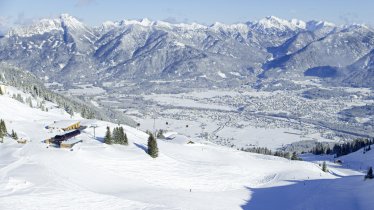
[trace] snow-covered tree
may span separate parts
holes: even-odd
[[[26,100],[26,101],[32,109],[33,106],[31,96],[30,98],[29,96]]]
[[[158,152],[157,141],[153,135],[154,134],[150,134],[148,140],[148,153],[151,157],[155,158],[158,157]]]
[[[164,132],[161,128],[157,133],[157,138],[162,138]]]

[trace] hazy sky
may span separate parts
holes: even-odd
[[[206,24],[211,24],[217,21],[227,23],[245,22],[251,20],[255,20],[272,15],[287,19],[295,18],[305,20],[325,20],[339,24],[350,23],[362,23],[374,25],[374,0],[182,0],[70,0],[0,0],[0,30],[5,30],[6,27],[16,24],[26,24],[43,17],[56,17],[62,13],[68,13],[91,25],[97,25],[106,20],[139,19],[146,17],[153,20],[164,20],[182,22],[196,22]]]

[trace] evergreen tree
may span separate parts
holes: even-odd
[[[22,103],[24,103],[23,96],[22,98],[21,94],[17,94],[15,98],[17,100]]]
[[[0,87],[0,95],[3,95],[2,89]]]
[[[5,132],[4,132],[2,127],[0,125],[0,139],[3,139],[5,135]]]
[[[33,106],[31,97],[27,97],[29,98],[26,98],[26,104],[27,102],[32,109]]]
[[[322,167],[322,171],[327,172],[327,170],[328,172],[326,163],[324,160]]]
[[[104,143],[108,144],[112,144],[112,139],[111,132],[109,126],[107,126],[107,130],[104,138]]]
[[[122,127],[118,127],[118,128],[119,144],[126,145],[128,145],[128,141],[127,136],[124,131],[123,127],[121,126]]]
[[[16,132],[13,130],[12,129],[11,136],[14,140],[18,140],[18,136]]]
[[[364,177],[367,179],[373,179],[374,178],[373,171],[372,167],[370,167],[368,171],[366,176]]]
[[[113,129],[112,136],[112,140],[114,144],[120,144],[120,138],[118,130],[118,127],[116,127]]]
[[[154,134],[150,134],[148,140],[148,153],[151,157],[155,158],[158,157],[158,151],[157,142],[154,136],[152,135]]]
[[[163,136],[163,132],[165,132],[161,129],[160,129],[157,134],[157,138],[162,138]]]
[[[128,145],[128,139],[126,133],[124,133],[124,143],[122,144],[127,145]]]
[[[289,152],[285,152],[283,155],[284,158],[289,159],[291,158],[291,154]]]
[[[3,133],[4,135],[7,134],[7,130],[4,120],[1,119],[0,122],[0,129]]]
[[[297,156],[296,152],[293,152],[291,158],[291,160],[299,160],[298,156]]]

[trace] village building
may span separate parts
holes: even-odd
[[[60,121],[56,121],[53,123],[45,127],[50,130],[58,130],[67,131],[71,130],[78,129],[82,126],[80,126],[80,121],[67,120],[64,120]]]

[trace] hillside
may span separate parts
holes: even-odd
[[[29,72],[24,70],[8,64],[4,62],[0,62],[0,84],[8,85],[15,87],[24,92],[28,93],[29,96],[35,97],[39,99],[40,103],[43,103],[47,101],[55,103],[71,115],[78,114],[86,118],[93,118],[107,120],[113,122],[124,123],[128,125],[135,126],[136,122],[127,116],[121,113],[108,109],[101,109],[93,105],[95,104],[88,103],[81,97],[73,97],[69,94],[59,94],[48,89],[47,89],[42,81],[34,75]]]
[[[129,139],[129,146],[102,144],[106,126],[113,128],[118,125],[94,119],[83,119],[77,115],[72,117],[52,103],[47,104],[48,112],[26,105],[10,97],[14,92],[27,96],[16,88],[8,87],[8,95],[0,95],[0,118],[5,120],[8,130],[14,129],[20,137],[30,140],[26,145],[19,144],[7,136],[0,146],[0,209],[158,209],[302,209],[307,207],[313,209],[372,209],[374,204],[368,197],[374,186],[374,182],[370,180],[364,182],[361,170],[354,168],[346,168],[330,163],[331,173],[322,172],[314,156],[308,161],[292,161],[282,158],[261,155],[238,151],[234,149],[218,146],[202,140],[191,139],[196,144],[189,144],[181,137],[180,141],[168,140],[158,140],[160,156],[154,159],[145,153],[148,135],[141,131],[122,124]],[[45,129],[45,126],[61,120],[80,120],[83,125],[88,126],[78,138],[84,141],[74,146],[72,150],[49,147],[41,141],[56,134]],[[359,153],[344,157],[344,162],[359,161],[369,164],[374,157],[374,151],[367,152],[364,159]],[[96,138],[93,137],[92,125],[97,125]]]

